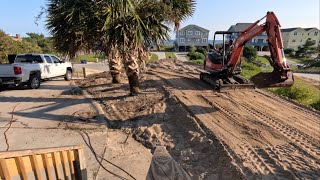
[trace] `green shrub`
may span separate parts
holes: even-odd
[[[287,54],[291,55],[292,54],[295,52],[294,49],[290,48],[286,48],[288,49],[284,49],[284,53]]]
[[[257,50],[253,47],[255,46],[249,45],[245,45],[243,52],[243,56],[250,61],[254,61],[256,59],[257,55]]]
[[[199,48],[197,48],[196,52],[203,53],[201,54],[206,55],[207,51],[207,50],[201,47]]]
[[[197,50],[195,46],[191,46],[190,48],[190,52],[195,52]]]
[[[315,101],[317,102],[311,104],[310,106],[314,108],[315,109],[320,110],[320,99],[319,101]]]
[[[205,57],[202,53],[196,52],[190,52],[190,54],[189,52],[187,56],[191,57],[190,58],[190,60],[198,60],[199,59],[204,60],[205,58]]]

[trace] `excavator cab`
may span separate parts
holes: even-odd
[[[208,73],[200,73],[200,79],[205,81],[212,85],[216,89],[217,89],[221,92],[225,92],[240,89],[255,89],[254,85],[251,81],[244,78],[240,76],[241,70],[241,61],[237,64],[233,72],[233,76],[228,78],[227,74],[228,68],[228,64],[232,51],[232,46],[234,45],[229,43],[232,42],[232,38],[233,32],[223,31],[217,31],[214,36],[213,44],[213,48],[207,55],[204,64],[204,68]]]
[[[231,54],[229,41],[230,41],[232,36],[232,32],[224,31],[217,31],[214,36],[213,44],[212,48],[213,47],[207,55],[205,61],[204,65],[204,69],[208,71],[213,73],[221,71],[227,68],[228,58],[229,60],[230,54]],[[216,40],[219,38],[221,40]]]

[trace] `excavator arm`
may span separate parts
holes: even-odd
[[[293,85],[293,76],[291,71],[286,61],[283,48],[283,43],[281,33],[280,24],[276,16],[273,12],[267,12],[267,15],[262,18],[254,23],[249,27],[241,33],[235,42],[233,51],[228,62],[228,67],[227,76],[231,77],[239,61],[243,51],[246,42],[259,35],[264,32],[267,33],[269,49],[271,55],[270,64],[275,70],[271,73],[261,73],[251,79],[257,87],[280,87],[278,86],[287,87]],[[266,17],[266,21],[263,25],[258,25],[260,21]]]
[[[271,59],[270,64],[275,70],[279,70],[284,72],[290,70],[286,62],[283,50],[283,45],[281,33],[280,24],[277,18],[273,12],[268,12],[266,16],[257,21],[241,33],[235,42],[234,49],[231,55],[230,59],[228,63],[228,67],[230,68],[230,73],[233,72],[241,56],[246,42],[259,35],[264,32],[268,33],[267,34],[269,47],[271,55]],[[265,18],[266,17],[266,23],[261,25],[257,26],[260,21]]]

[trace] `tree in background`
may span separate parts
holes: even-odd
[[[42,49],[36,44],[29,42],[23,39],[22,41],[14,41],[9,35],[5,34],[5,32],[1,30],[0,31],[0,63],[5,63],[9,62],[7,60],[8,54],[30,53],[42,53]]]
[[[257,55],[257,51],[254,47],[254,46],[246,44],[243,51],[243,55],[246,59],[250,61],[254,61],[256,59]]]
[[[27,33],[27,35],[29,36],[22,39],[28,42],[36,45],[40,47],[41,48],[43,53],[45,53],[50,54],[55,52],[54,48],[53,47],[53,43],[52,38],[48,37],[46,37],[42,34],[32,33]]]
[[[311,38],[308,38],[303,46],[297,48],[299,49],[295,52],[295,56],[298,57],[309,57],[307,58],[311,57],[312,54],[316,53],[317,49],[315,46],[316,42],[315,40],[311,40]]]
[[[289,55],[292,56],[293,56],[295,51],[293,50],[295,49],[290,48],[286,48],[285,50],[284,48],[284,53]]]

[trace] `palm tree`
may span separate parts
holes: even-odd
[[[124,65],[129,82],[131,94],[136,94],[140,92],[139,80],[140,66],[144,63],[147,56],[145,51],[146,47],[154,43],[160,43],[167,39],[169,30],[168,25],[173,23],[177,30],[181,21],[193,14],[195,4],[194,0],[101,0],[72,0],[49,0],[48,11],[48,21],[47,26],[52,34],[57,46],[59,46],[58,51],[67,52],[70,56],[74,56],[77,51],[83,48],[98,48],[109,56],[110,63],[109,64],[114,83],[119,82],[119,74],[122,67],[121,63]]]

